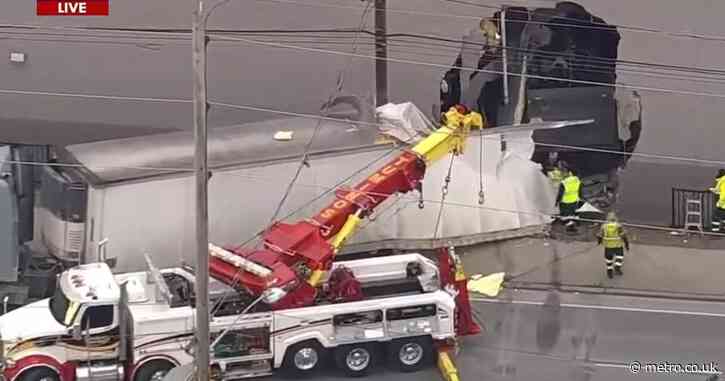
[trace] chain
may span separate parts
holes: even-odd
[[[451,180],[452,168],[456,155],[452,153],[451,159],[446,177],[445,176],[444,184],[442,188],[441,202],[436,220],[436,223],[434,233],[434,238],[438,238],[438,230],[443,210],[445,203],[445,199],[448,192],[449,184]]]

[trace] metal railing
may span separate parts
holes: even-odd
[[[685,226],[687,211],[687,200],[699,200],[702,208],[703,229],[710,229],[715,201],[714,194],[707,190],[698,190],[678,188],[672,188],[672,214],[671,227],[676,228],[682,228]]]

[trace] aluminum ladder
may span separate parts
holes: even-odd
[[[699,231],[701,235],[704,234],[703,223],[703,216],[702,218],[703,211],[702,204],[702,200],[698,198],[694,199],[688,198],[685,205],[685,220],[684,229],[688,232],[690,228],[694,228]]]

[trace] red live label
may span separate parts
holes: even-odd
[[[80,1],[64,0],[36,0],[37,10],[37,15],[42,16],[103,16],[109,14],[109,0],[84,0]]]

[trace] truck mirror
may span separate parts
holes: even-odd
[[[110,240],[107,238],[102,239],[97,245],[97,251],[98,261],[101,262],[106,262],[107,257],[106,259],[107,254],[106,250],[106,246]]]

